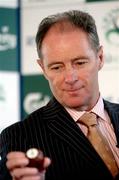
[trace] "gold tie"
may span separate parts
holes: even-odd
[[[112,153],[109,147],[108,146],[106,141],[103,136],[98,127],[97,121],[97,117],[96,114],[92,113],[85,113],[84,115],[80,117],[79,122],[83,124],[88,127],[88,132],[87,137],[95,149],[103,160],[114,177],[117,175],[118,171],[117,165],[114,158]]]

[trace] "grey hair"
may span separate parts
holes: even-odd
[[[69,11],[68,11],[51,15],[43,19],[39,25],[38,30],[36,34],[36,39],[35,37],[36,42],[37,50],[39,58],[43,57],[42,56],[41,50],[42,42],[45,36],[48,31],[54,24],[59,23],[64,21],[65,22],[69,22],[74,26],[81,29],[85,32],[87,33],[89,41],[90,42],[93,49],[97,52],[99,48],[100,44],[99,41],[98,32],[97,34],[97,29],[94,18],[92,16],[85,12],[78,10],[71,10]]]

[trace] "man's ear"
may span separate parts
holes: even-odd
[[[42,59],[38,59],[37,62],[38,64],[41,68],[43,72],[43,74],[47,80],[47,77],[44,66],[43,61]]]
[[[104,64],[104,58],[103,47],[101,45],[98,52],[99,66],[99,70],[102,69],[102,68]]]
[[[44,73],[44,69],[43,60],[39,59],[38,58],[37,62],[39,66],[40,66]]]

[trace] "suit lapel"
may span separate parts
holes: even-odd
[[[104,104],[105,108],[107,111],[110,117],[112,124],[113,125],[116,136],[117,142],[116,146],[119,147],[119,106],[115,104],[105,101],[104,100]]]
[[[50,131],[56,136],[61,139],[69,146],[74,150],[79,153],[80,153],[82,157],[87,158],[87,160],[91,163],[97,163],[97,160],[101,161],[100,160],[100,159],[96,152],[85,136],[82,132],[81,130],[71,117],[61,105],[55,100],[53,100],[47,107],[45,112],[45,116],[47,120],[47,124]]]

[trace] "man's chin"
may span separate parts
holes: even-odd
[[[83,103],[75,102],[70,103],[72,102],[68,103],[66,103],[66,105],[68,108],[75,109],[79,109],[83,107],[85,105]]]

